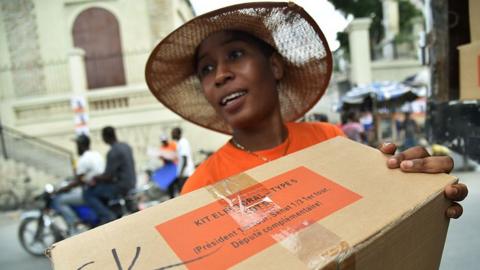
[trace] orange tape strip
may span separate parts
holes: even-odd
[[[477,58],[477,77],[478,87],[480,87],[480,55],[478,55]]]

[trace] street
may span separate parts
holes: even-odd
[[[466,184],[469,188],[469,195],[466,200],[461,204],[464,206],[464,214],[460,219],[451,221],[441,264],[440,270],[477,270],[480,263],[480,258],[477,251],[480,250],[480,234],[477,227],[480,223],[480,213],[477,206],[480,205],[480,172],[453,172],[452,174],[459,177],[460,181]],[[17,238],[17,233],[19,218],[19,212],[12,212],[10,213],[2,213],[0,216],[0,251],[0,269],[5,270],[42,270],[51,269],[50,263],[48,259],[44,257],[39,258],[31,256],[24,251],[22,249]]]
[[[19,212],[11,212],[9,213],[2,213],[0,220],[0,250],[3,250],[0,254],[0,269],[5,270],[44,270],[51,269],[50,262],[46,257],[35,257],[30,255],[23,250],[20,245],[17,234],[19,223]]]
[[[464,208],[464,212],[461,218],[457,220],[451,220],[442,259],[440,270],[471,270],[478,269],[480,262],[479,249],[480,251],[480,234],[479,230],[480,218],[480,212],[478,211],[480,203],[480,172],[454,172],[452,174],[459,177],[460,181],[467,185],[469,189],[469,194],[466,200],[462,204]]]

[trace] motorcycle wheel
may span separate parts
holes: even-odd
[[[41,256],[45,255],[45,251],[53,244],[58,241],[62,239],[61,233],[55,227],[53,223],[51,226],[44,226],[43,221],[36,217],[28,217],[23,219],[20,225],[19,230],[19,239],[22,247],[30,254],[36,256]]]

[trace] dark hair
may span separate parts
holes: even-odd
[[[180,136],[182,133],[182,129],[179,127],[174,127],[172,130],[172,132],[177,132]]]
[[[354,122],[358,121],[357,113],[354,111],[349,111],[347,114],[347,120],[354,121]]]
[[[118,139],[116,138],[115,129],[113,127],[109,126],[102,128],[102,137],[107,140],[110,141]]]
[[[226,30],[224,31],[232,35],[232,39],[235,40],[246,41],[244,42],[250,43],[256,46],[261,52],[267,58],[271,56],[275,51],[276,53],[276,49],[266,42],[252,34],[249,33],[241,30]],[[194,56],[194,70],[197,70],[198,66],[198,50],[200,46],[200,45],[196,48]]]
[[[84,134],[80,134],[82,135],[79,135],[76,139],[77,144],[80,146],[82,146],[88,148],[90,147],[90,140],[88,136]]]
[[[320,113],[316,113],[312,115],[315,117],[313,118],[317,121],[324,122],[329,122],[328,117],[326,114]]]

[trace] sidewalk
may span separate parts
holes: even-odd
[[[480,203],[480,171],[466,172],[459,172],[455,171],[451,173],[458,177],[460,181],[468,186],[469,190],[469,194],[465,201],[461,202],[464,208],[464,214],[457,220],[451,220],[446,242],[441,263],[440,270],[472,270],[479,269],[480,261],[479,251],[480,249],[480,213],[479,209]]]
[[[7,224],[9,224],[13,222],[17,222],[20,218],[21,214],[21,210],[14,210],[16,211],[0,212],[0,226]]]

